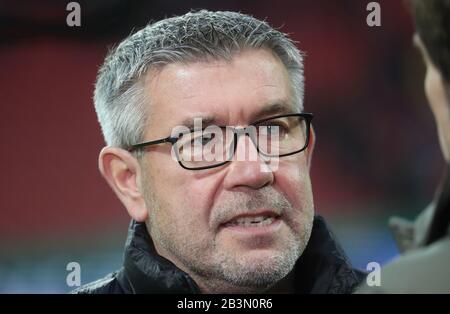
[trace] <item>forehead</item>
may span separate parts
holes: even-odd
[[[150,96],[150,128],[154,130],[154,126],[167,132],[167,128],[170,128],[192,118],[205,116],[212,117],[219,123],[237,124],[242,123],[249,123],[252,119],[261,118],[257,115],[271,113],[269,107],[284,111],[293,111],[292,104],[292,96],[288,72],[280,60],[267,50],[260,49],[241,52],[230,60],[214,60],[183,64],[170,64],[157,71],[148,73],[146,88]]]

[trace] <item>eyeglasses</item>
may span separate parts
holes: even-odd
[[[189,170],[199,170],[212,168],[221,166],[231,161],[237,148],[238,139],[240,135],[248,135],[252,141],[256,148],[257,153],[261,156],[269,158],[277,158],[292,155],[300,152],[306,149],[309,143],[311,121],[313,117],[313,113],[292,113],[290,114],[279,115],[256,121],[246,127],[218,126],[209,126],[205,128],[197,129],[181,132],[175,136],[172,135],[162,139],[145,142],[133,145],[128,150],[131,152],[153,145],[168,143],[172,143],[172,154],[182,167]],[[238,155],[237,160],[240,160]]]

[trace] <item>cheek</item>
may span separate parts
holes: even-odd
[[[312,203],[312,194],[309,168],[307,167],[305,158],[299,158],[296,160],[292,160],[280,161],[279,168],[275,175],[275,179],[276,185],[292,204],[294,208],[306,209],[310,206],[305,204]]]
[[[434,96],[433,87],[433,75],[432,71],[428,68],[426,72],[426,74],[424,84],[425,92],[430,104],[433,109],[434,112],[434,107],[433,105],[434,101],[433,94]]]
[[[444,113],[444,108],[443,104],[446,104],[445,93],[440,75],[439,74],[436,69],[435,69],[428,65],[425,80],[425,91],[432,110],[434,115],[437,120],[442,118]]]
[[[175,162],[165,163],[165,167],[154,168],[151,176],[153,179],[156,198],[160,201],[162,210],[167,211],[158,214],[166,216],[166,221],[172,220],[174,224],[180,227],[189,225],[196,228],[190,230],[203,230],[208,228],[210,209],[212,206],[218,180],[214,180],[214,176],[202,176],[200,172],[194,172],[181,168],[179,164]]]
[[[167,176],[161,183],[160,187],[154,192],[159,193],[155,196],[158,200],[160,206],[153,212],[154,223],[158,224],[158,228],[171,239],[181,243],[187,242],[194,243],[208,239],[209,227],[206,212],[203,207],[204,201],[200,193],[195,192],[193,187],[183,184],[179,177],[176,179],[178,184],[172,185],[173,181],[169,181],[169,176]],[[203,237],[197,237],[200,233]]]

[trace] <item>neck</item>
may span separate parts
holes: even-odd
[[[294,293],[295,289],[294,288],[294,271],[296,270],[292,270],[288,275],[278,282],[267,291],[265,292],[267,293],[280,294],[289,294]]]
[[[200,289],[201,293],[212,294],[224,293],[247,294],[258,294],[262,293],[275,294],[288,294],[294,292],[294,271],[291,271],[287,276],[273,285],[269,287],[239,286],[234,285],[224,281],[218,280],[213,280],[209,278],[200,277],[193,274],[189,274],[195,282],[196,282]]]

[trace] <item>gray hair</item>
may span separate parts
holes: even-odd
[[[303,72],[303,55],[287,35],[273,28],[265,22],[244,14],[233,12],[213,12],[203,10],[165,19],[147,26],[124,40],[114,49],[110,51],[98,73],[94,96],[94,104],[106,143],[110,146],[126,148],[143,140],[148,112],[149,100],[145,91],[143,76],[150,69],[160,68],[171,63],[185,63],[213,58],[231,60],[234,55],[245,49],[265,48],[270,50],[282,61],[288,72],[291,80],[294,105],[301,111],[303,107],[304,81]]]

